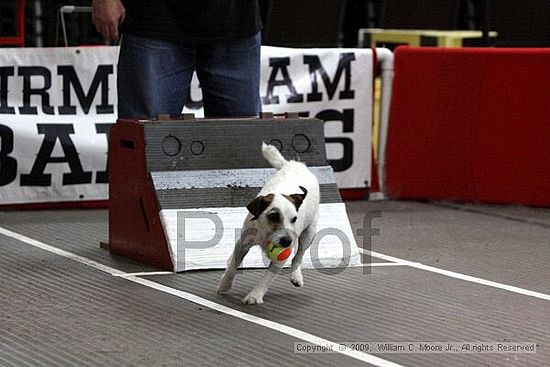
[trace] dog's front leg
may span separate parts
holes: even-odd
[[[307,247],[300,244],[296,253],[292,261],[291,267],[290,280],[293,285],[297,287],[303,286],[303,278],[301,270],[301,265],[304,253]]]
[[[229,260],[227,268],[221,279],[217,290],[218,294],[225,294],[231,289],[234,278],[236,274],[238,268],[251,247],[249,244],[243,245],[242,240],[239,240],[235,247],[234,251]]]
[[[303,258],[304,253],[310,246],[315,236],[316,232],[317,225],[317,221],[315,221],[307,227],[302,233],[299,238],[299,242],[298,249],[292,261],[291,268],[290,279],[291,283],[297,287],[301,287],[304,284],[301,270],[301,266]]]
[[[282,268],[283,262],[272,261],[266,272],[263,277],[260,281],[247,296],[243,299],[243,303],[247,305],[259,304],[263,303],[263,298],[275,278]]]

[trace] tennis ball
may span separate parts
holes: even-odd
[[[290,247],[285,247],[274,244],[271,242],[269,242],[266,248],[268,257],[272,260],[277,261],[283,261],[289,258],[289,257],[292,253],[292,248]]]

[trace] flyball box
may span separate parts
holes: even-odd
[[[167,116],[149,120],[120,120],[111,128],[109,140],[109,249],[112,253],[172,271],[225,268],[247,213],[246,206],[258,193],[263,185],[276,172],[262,156],[261,143],[265,142],[276,146],[286,158],[304,162],[319,180],[321,193],[318,236],[304,257],[303,267],[331,267],[359,263],[359,254],[345,209],[336,185],[332,168],[327,163],[323,124],[321,120],[296,116],[237,119],[196,119],[192,116],[183,116],[175,120]],[[244,260],[243,267],[254,268],[268,266],[269,260],[256,245]]]

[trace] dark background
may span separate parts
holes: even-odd
[[[357,43],[357,32],[358,28],[445,29],[481,30],[486,19],[488,29],[500,33],[492,45],[499,47],[550,47],[550,0],[327,0],[260,0],[264,25],[264,44],[303,47],[355,47]],[[26,46],[55,46],[57,11],[62,5],[90,6],[90,0],[26,0]],[[66,14],[69,45],[103,44],[104,42],[91,23],[90,13]],[[15,32],[15,0],[0,0],[0,35],[8,35]],[[62,38],[58,38],[58,44],[63,45]]]

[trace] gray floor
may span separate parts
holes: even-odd
[[[98,246],[108,238],[107,210],[24,211],[0,213],[0,366],[325,366],[388,365],[392,362],[402,366],[549,366],[550,359],[550,209],[443,203],[391,202],[349,202],[347,206],[354,229],[376,235],[356,238],[358,242],[374,252],[393,258],[371,258],[377,266],[352,268],[330,272],[311,270],[304,273],[306,285],[299,290],[291,285],[286,274],[280,276],[260,306],[243,307],[240,300],[263,272],[257,270],[241,272],[230,294],[222,297],[215,294],[215,286],[221,274],[218,270],[165,275],[149,275],[127,278],[110,274],[116,269],[126,273],[157,271],[150,267],[113,256]],[[335,342],[536,342],[537,353],[399,353],[377,353],[371,363],[338,353],[294,354],[294,343],[303,339],[305,335],[320,337]],[[68,253],[54,253],[43,244]],[[391,260],[398,266],[378,266]],[[363,228],[373,218],[371,228]]]

